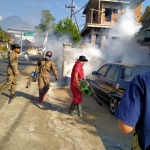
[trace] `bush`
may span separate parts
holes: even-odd
[[[7,51],[8,51],[8,50],[7,46],[4,46],[3,45],[2,50]]]
[[[0,44],[0,50],[2,50],[2,46]]]

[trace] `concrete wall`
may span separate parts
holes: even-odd
[[[136,7],[133,11],[134,11],[136,23],[138,24],[141,16],[142,16],[142,8],[143,4],[142,3]]]
[[[63,46],[63,56],[62,71],[62,85],[66,85],[66,77],[72,77],[70,76],[69,76],[68,72],[69,58],[68,59],[69,54],[72,49],[72,44],[70,44],[64,43]]]
[[[115,26],[116,24],[116,22],[120,15],[124,13],[125,4],[123,7],[121,4],[113,4],[113,8],[112,5],[112,3],[106,3],[104,2],[100,5],[102,6],[101,9],[102,12],[105,12],[106,7],[107,8],[111,8],[111,6],[113,10],[116,9],[118,10],[118,12],[116,15],[112,10],[111,21],[107,21],[106,16],[105,18],[105,13],[103,13],[101,15],[101,23],[102,25],[106,25]]]

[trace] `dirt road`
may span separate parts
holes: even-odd
[[[0,150],[128,150],[131,148],[132,140],[132,134],[128,135],[123,135],[118,129],[117,120],[111,115],[109,111],[109,104],[103,101],[103,106],[99,106],[91,96],[87,97],[84,97],[83,107],[84,117],[71,117],[66,113],[71,102],[71,93],[69,89],[61,88],[57,88],[52,86],[48,93],[44,103],[39,105],[37,102],[38,97],[38,90],[37,83],[32,83],[30,88],[26,89],[27,77],[28,79],[27,72],[19,82],[17,90],[17,97],[10,103],[8,103],[9,99],[6,102],[0,111]],[[26,70],[30,73],[33,68],[31,67]]]

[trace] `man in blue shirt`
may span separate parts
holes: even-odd
[[[137,132],[138,136],[139,145],[141,149],[142,150],[150,150],[150,72],[148,72],[135,76],[125,91],[119,105],[115,115],[118,120],[119,127],[121,131],[125,134],[129,133],[135,128]]]

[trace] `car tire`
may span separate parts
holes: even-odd
[[[114,99],[116,98],[111,98],[110,103],[110,111],[112,115],[114,115],[118,106],[118,100]]]

